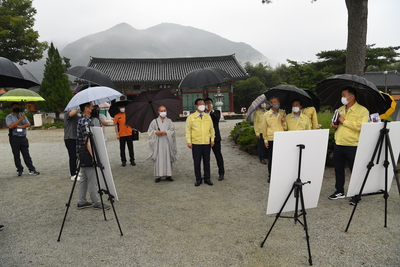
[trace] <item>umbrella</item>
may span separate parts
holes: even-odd
[[[132,102],[129,100],[121,100],[123,101],[118,101],[112,104],[109,109],[108,111],[111,117],[113,117],[120,112],[119,107],[128,105],[128,104]]]
[[[126,114],[126,124],[136,129],[141,132],[147,132],[149,126],[152,120],[158,117],[158,106],[165,106],[167,110],[168,118],[174,120],[178,118],[180,114],[181,100],[177,97],[168,89],[164,89],[162,90],[150,91],[146,91],[139,94],[131,103],[127,105],[125,110]]]
[[[342,90],[350,87],[357,91],[357,102],[366,108],[367,108],[370,114],[377,113],[382,114],[386,112],[390,107],[386,102],[382,95],[373,83],[362,77],[356,75],[344,74],[339,75],[335,75],[323,80],[317,84],[316,91],[323,102],[323,104],[329,105],[336,109],[343,105],[341,102],[341,94]]]
[[[90,67],[84,66],[75,66],[65,72],[67,74],[95,83],[100,85],[103,86],[114,88],[114,84],[108,75],[96,69]]]
[[[45,99],[35,92],[27,89],[17,88],[19,89],[14,89],[9,91],[5,93],[0,97],[0,101],[13,101],[20,102],[39,101],[45,101]]]
[[[381,119],[387,119],[391,114],[395,112],[397,104],[393,97],[390,95],[381,91],[380,92],[385,99],[388,104],[390,107],[385,113],[379,114]]]
[[[304,90],[291,85],[279,85],[270,89],[265,92],[264,93],[264,94],[268,100],[269,99],[274,96],[279,98],[280,102],[281,109],[285,109],[287,113],[290,113],[292,108],[292,104],[294,100],[299,100],[301,103],[303,108],[313,106],[313,104],[311,98]]]
[[[310,96],[314,107],[315,107],[317,113],[318,111],[319,113],[320,107],[320,98],[311,91],[312,90],[301,88],[302,89]]]
[[[263,93],[262,95],[258,96],[252,103],[247,110],[246,119],[248,121],[252,121],[254,120],[253,116],[255,111],[259,108],[262,103],[267,102],[268,102],[267,99]],[[265,103],[267,104],[267,108],[270,106],[269,103]]]
[[[392,113],[390,117],[395,121],[400,121],[400,105],[396,105],[396,109],[394,113]]]
[[[21,66],[17,65],[8,59],[0,56],[0,87],[16,87],[29,88],[33,86],[40,85],[38,81],[34,77],[31,73]]]
[[[111,101],[123,95],[119,92],[111,88],[102,86],[98,86],[100,87],[91,87],[84,90],[76,94],[69,102],[66,108],[65,107],[65,111],[79,109],[81,104],[92,102],[94,106],[95,105],[99,105],[104,102]]]
[[[213,84],[218,84],[232,79],[231,75],[220,69],[216,68],[202,68],[197,70],[193,71],[186,75],[180,83],[178,88],[183,89],[193,89]]]

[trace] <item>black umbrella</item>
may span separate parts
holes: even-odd
[[[303,108],[309,107],[314,105],[313,104],[311,98],[304,90],[291,85],[278,85],[264,92],[264,94],[268,100],[272,97],[278,97],[280,101],[280,108],[286,110],[286,113],[290,113],[292,108],[292,105],[293,101],[298,100],[300,101]]]
[[[384,98],[374,84],[366,79],[362,77],[356,75],[344,74],[332,76],[319,82],[316,88],[316,92],[321,99],[325,105],[329,105],[336,109],[343,105],[341,102],[341,96],[342,90],[350,87],[356,90],[357,94],[357,102],[367,108],[371,114],[376,113],[382,114],[386,112],[390,107],[387,103]]]
[[[114,88],[114,84],[109,76],[102,72],[96,69],[90,67],[84,66],[75,66],[65,72],[65,73],[97,84],[103,86]]]
[[[301,88],[302,89],[310,96],[314,107],[315,107],[317,113],[318,111],[319,113],[320,107],[320,98],[311,91],[312,90]]]
[[[167,116],[172,120],[179,118],[180,113],[180,109],[182,101],[169,90],[167,89],[162,90],[150,91],[146,91],[139,94],[131,103],[127,105],[125,109],[126,115],[126,124],[136,129],[141,132],[147,132],[149,126],[153,119],[158,118],[158,106],[165,106],[167,110]]]
[[[111,105],[108,111],[111,117],[113,117],[120,112],[120,111],[119,107],[126,106],[132,101],[128,100],[121,100],[123,101],[118,101],[112,104]]]
[[[8,59],[0,56],[0,87],[14,87],[29,88],[33,86],[40,85],[40,84],[34,77],[31,73],[21,66],[17,65]]]
[[[191,72],[185,76],[179,84],[178,88],[183,89],[194,89],[208,85],[217,84],[233,79],[231,75],[220,69],[216,68],[202,68]]]

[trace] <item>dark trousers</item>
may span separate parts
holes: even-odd
[[[335,168],[335,172],[336,182],[335,187],[338,192],[344,193],[345,175],[345,168],[346,162],[348,163],[350,170],[351,171],[352,171],[354,163],[357,147],[358,146],[346,146],[334,145],[334,156],[333,154]]]
[[[125,148],[125,144],[127,145],[130,159],[130,162],[132,162],[135,160],[134,156],[133,143],[133,139],[131,134],[130,136],[126,136],[122,137],[119,138],[120,146],[120,154],[121,160],[122,162],[126,162]]]
[[[202,180],[201,171],[201,161],[203,160],[204,181],[205,180],[210,180],[210,145],[197,145],[193,144],[192,147],[192,155],[194,162],[194,169],[196,180],[196,181],[200,181]]]
[[[64,142],[68,152],[69,160],[69,168],[71,176],[75,176],[76,174],[77,153],[76,152],[76,139],[65,139]]]
[[[30,171],[34,171],[36,170],[34,166],[33,165],[32,160],[29,153],[29,146],[28,139],[25,137],[21,137],[11,136],[10,135],[9,140],[14,158],[14,162],[17,169],[17,171],[23,171],[23,167],[21,163],[20,154],[21,153],[23,157],[24,161],[26,165]]]
[[[272,160],[273,148],[273,141],[268,141],[268,149],[266,149],[267,151],[268,163],[268,167],[269,177],[271,177]],[[264,145],[265,147],[265,144]]]
[[[257,149],[258,153],[258,156],[260,160],[267,158],[268,158],[265,145],[264,140],[262,134],[260,134],[260,138],[258,140],[258,145]]]
[[[219,175],[224,175],[225,173],[224,166],[224,162],[223,157],[221,151],[221,142],[219,141],[215,141],[214,143],[214,147],[213,145],[212,150],[215,156],[217,163],[218,167],[218,171]]]

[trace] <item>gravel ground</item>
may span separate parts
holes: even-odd
[[[152,162],[146,160],[148,147],[146,134],[140,134],[140,141],[134,142],[137,166],[120,167],[118,142],[114,137],[113,127],[107,127],[108,142],[107,147],[119,201],[114,205],[123,233],[122,238],[112,209],[106,212],[106,221],[101,211],[90,209],[76,210],[77,192],[76,186],[60,242],[57,242],[73,182],[69,178],[67,152],[63,142],[63,130],[38,130],[28,131],[31,155],[40,176],[24,175],[18,178],[14,165],[6,129],[0,130],[1,174],[0,223],[6,226],[0,233],[0,266],[308,266],[308,255],[304,229],[290,219],[279,218],[263,248],[259,246],[275,219],[275,215],[266,215],[269,186],[267,182],[267,166],[259,163],[258,158],[241,151],[227,135],[238,120],[220,123],[222,138],[222,151],[225,159],[226,177],[225,181],[217,181],[218,174],[215,159],[211,157],[211,173],[214,186],[202,185],[196,188],[191,154],[184,139],[184,122],[176,122],[179,161],[174,167],[174,182],[154,183]],[[348,199],[331,201],[327,198],[334,190],[334,174],[332,168],[326,168],[318,207],[307,211],[312,258],[314,266],[400,266],[400,196],[393,181],[388,202],[388,228],[384,227],[384,203],[382,195],[364,197],[357,209],[348,232],[344,232],[353,207],[348,204]],[[284,215],[292,216],[293,212]]]

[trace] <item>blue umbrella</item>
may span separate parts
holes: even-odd
[[[255,111],[259,108],[262,103],[267,102],[267,99],[263,93],[262,95],[258,96],[252,103],[247,110],[246,119],[248,121],[252,121],[254,120],[253,115]],[[269,103],[266,103],[268,108],[270,107]]]

